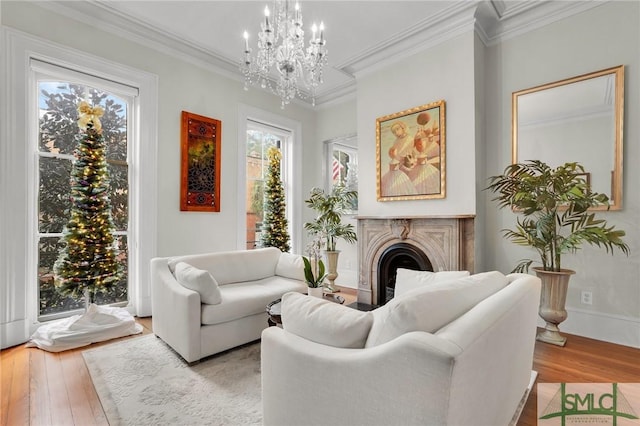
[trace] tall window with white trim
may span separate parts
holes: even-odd
[[[252,120],[248,120],[246,140],[246,249],[256,248],[260,240],[261,225],[264,218],[264,186],[269,162],[267,156],[267,152],[270,147],[278,147],[282,153],[281,168],[281,176],[285,190],[285,196],[287,204],[287,217],[290,228],[292,223],[289,205],[291,198],[287,163],[291,160],[288,153],[291,137],[291,131],[271,126]],[[291,235],[291,229],[288,234]]]
[[[125,274],[118,285],[109,293],[96,295],[95,303],[126,305],[128,300],[129,206],[129,156],[130,110],[135,98],[133,89],[124,85],[121,91],[116,83],[106,81],[102,85],[100,79],[90,76],[79,77],[77,72],[35,61],[33,66],[37,96],[37,143],[33,144],[36,150],[37,166],[37,222],[36,229],[37,271],[38,319],[41,321],[70,315],[84,306],[84,302],[62,296],[54,289],[53,265],[61,248],[61,238],[70,208],[70,172],[78,139],[81,135],[77,125],[77,106],[82,99],[94,106],[100,105],[105,112],[101,119],[105,143],[110,185],[109,194],[120,260],[124,265]]]

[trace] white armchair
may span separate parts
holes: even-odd
[[[509,424],[530,382],[540,288],[539,279],[530,275],[487,273],[460,279],[451,285],[442,283],[411,291],[371,313],[362,313],[340,305],[328,305],[323,301],[306,302],[298,297],[284,296],[282,309],[284,329],[272,327],[262,332],[262,368],[263,420],[265,425],[451,425],[496,426]],[[332,332],[345,336],[350,333],[366,343],[359,348],[336,345],[331,337]],[[306,310],[311,322],[320,328],[315,329],[301,317],[305,310],[303,303],[310,305]],[[322,308],[338,322],[326,317],[324,324],[318,324]],[[357,325],[355,330],[345,329],[344,320]],[[436,326],[436,331],[419,331]],[[395,329],[398,335],[393,336],[389,329]],[[362,330],[371,325],[370,333]]]

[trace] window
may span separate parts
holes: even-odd
[[[252,231],[248,232],[247,219],[247,212],[251,212],[250,202],[253,189],[247,191],[248,161],[248,136],[250,131],[259,131],[273,135],[275,140],[280,140],[280,148],[282,152],[281,175],[283,181],[286,200],[286,213],[291,246],[290,253],[301,253],[302,243],[302,211],[304,207],[302,191],[302,126],[300,122],[257,108],[241,104],[238,110],[238,147],[237,178],[240,185],[237,198],[237,231],[236,248],[241,249],[247,249],[247,241],[256,241],[256,235],[246,235]]]
[[[246,238],[245,243],[247,249],[253,249],[259,246],[261,225],[264,218],[264,186],[269,162],[267,156],[268,148],[277,147],[282,152],[281,169],[281,176],[287,200],[291,200],[291,193],[287,191],[288,183],[287,168],[283,166],[287,163],[287,149],[292,132],[250,120],[247,124],[246,141]],[[292,223],[289,217],[288,223]],[[288,234],[291,235],[291,229]]]
[[[358,191],[358,160],[355,136],[349,136],[325,141],[325,153],[326,163],[325,167],[326,191],[330,192],[335,185],[342,185],[352,190]],[[355,214],[358,208],[357,199],[354,202],[350,213]]]
[[[151,316],[151,297],[149,261],[156,256],[158,203],[157,192],[158,76],[118,63],[4,27],[1,31],[5,49],[0,49],[1,61],[7,72],[0,73],[0,192],[0,236],[0,327],[0,343],[3,348],[23,343],[41,325],[38,289],[39,235],[39,129],[38,81],[64,82],[92,87],[127,100],[127,115],[128,223],[126,233],[128,277],[127,288],[129,301],[126,308],[134,315]],[[42,161],[62,162],[53,156]]]
[[[123,263],[125,273],[118,285],[109,293],[96,295],[95,303],[102,305],[107,304],[127,305],[129,289],[128,281],[129,211],[129,180],[128,151],[130,127],[129,111],[134,100],[135,90],[89,76],[78,76],[79,73],[34,60],[32,66],[37,93],[37,116],[38,124],[37,143],[33,144],[36,150],[37,164],[35,171],[37,175],[37,217],[36,221],[37,277],[38,320],[42,321],[67,316],[84,307],[84,301],[62,296],[55,290],[53,267],[62,246],[60,239],[68,219],[68,211],[71,207],[70,194],[70,174],[78,138],[81,134],[77,125],[77,106],[81,100],[86,100],[92,105],[100,105],[105,111],[101,119],[106,150],[107,169],[109,173],[111,213],[115,227],[115,237],[119,252],[118,260]]]

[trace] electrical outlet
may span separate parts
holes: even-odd
[[[588,305],[592,305],[593,300],[593,296],[591,291],[582,291],[581,294],[581,303],[584,304]]]

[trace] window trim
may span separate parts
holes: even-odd
[[[247,133],[251,130],[272,135],[278,137],[278,147],[282,155],[281,170],[281,178],[285,195],[289,199],[293,198],[290,193],[291,187],[291,179],[287,165],[287,161],[289,157],[291,149],[292,131],[284,129],[250,119],[247,119],[247,132],[245,135],[245,148],[247,143]],[[291,219],[291,203],[286,203],[285,208],[285,214],[288,219]],[[287,229],[290,239],[293,234],[292,223],[288,220]],[[244,179],[246,189],[247,178],[246,173]],[[247,247],[246,235],[243,247]],[[245,166],[247,160],[246,151],[245,149]],[[265,175],[261,176],[266,179]],[[245,209],[247,208],[245,203]]]
[[[324,153],[323,172],[325,191],[330,192],[333,186],[332,173],[332,158],[334,148],[338,148],[346,152],[350,152],[358,156],[357,139],[356,133],[327,140],[324,141]]]
[[[138,102],[139,93],[138,89],[94,76],[85,74],[49,63],[42,62],[35,58],[30,59],[30,87],[39,87],[39,83],[43,81],[56,81],[96,88],[114,95],[126,102],[127,144],[126,161],[104,159],[108,163],[121,163],[128,167],[128,202],[127,211],[132,200],[136,198],[140,189],[131,187],[131,171],[130,162],[132,147],[140,142],[134,137],[130,137],[136,117],[132,112],[135,108]],[[35,245],[27,249],[33,250],[35,265],[30,266],[30,271],[36,271],[39,267],[39,245],[42,238],[63,236],[64,232],[50,233],[44,233],[40,232],[37,214],[40,206],[39,195],[40,169],[40,162],[42,158],[54,158],[66,160],[73,162],[76,158],[70,154],[55,154],[40,150],[39,143],[39,123],[38,116],[34,115],[39,109],[40,94],[36,91],[34,100],[30,98],[29,107],[31,114],[29,119],[36,129],[34,139],[28,141],[29,149],[34,153],[36,166],[34,171],[35,175],[35,214],[32,218],[35,232]],[[28,284],[35,286],[35,297],[28,297],[28,303],[35,304],[33,308],[37,314],[35,318],[40,323],[83,313],[81,309],[59,312],[51,314],[41,314],[39,306],[41,299],[38,276],[36,272],[33,283]],[[129,228],[134,224],[129,215],[126,231],[115,231],[113,236],[120,236],[124,235],[127,239],[127,246],[136,244],[137,234],[129,232]],[[111,306],[127,307],[132,300],[130,294],[137,284],[128,279],[127,292],[128,302],[119,302]],[[127,264],[128,275],[140,267],[128,259]]]
[[[238,119],[238,159],[237,163],[238,167],[237,182],[244,187],[237,190],[245,193],[244,184],[246,180],[246,137],[249,121],[261,123],[291,132],[291,136],[288,142],[287,153],[289,161],[283,163],[283,172],[288,178],[288,186],[284,192],[291,194],[292,199],[287,204],[287,209],[291,209],[290,213],[291,245],[291,253],[301,253],[301,232],[294,232],[302,228],[301,218],[301,163],[302,127],[300,122],[253,107],[241,104],[239,108]],[[241,250],[246,248],[246,221],[244,216],[246,211],[246,196],[238,197],[236,220],[237,220],[237,248]]]
[[[29,123],[29,103],[35,99],[34,88],[30,83],[29,65],[31,57],[138,88],[140,96],[134,112],[137,116],[131,132],[139,141],[132,149],[130,165],[137,165],[138,169],[132,176],[131,187],[145,188],[130,205],[130,218],[138,227],[131,226],[129,230],[137,233],[138,247],[130,247],[130,259],[135,256],[135,263],[141,267],[131,273],[131,279],[139,284],[130,293],[130,306],[137,316],[151,315],[150,272],[146,266],[156,254],[157,202],[157,137],[158,79],[156,75],[117,63],[9,28],[2,27],[0,37],[3,70],[0,82],[0,118],[3,124],[0,128],[0,197],[3,201],[0,207],[0,233],[4,237],[0,242],[0,344],[2,348],[25,342],[40,324],[36,320],[36,312],[28,305],[35,286],[25,286],[24,282],[30,282],[29,272],[34,264],[29,255],[29,246],[35,244],[33,222],[27,215],[35,209],[34,191],[27,188],[35,188],[35,158],[25,143],[15,142],[33,140],[35,129]]]

